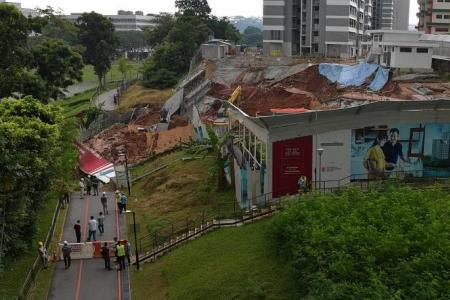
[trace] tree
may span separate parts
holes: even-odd
[[[175,3],[176,8],[178,8],[178,13],[185,16],[196,16],[202,19],[202,20],[206,20],[211,12],[211,8],[210,8],[207,0],[176,0]]]
[[[129,62],[126,58],[122,57],[124,58],[119,59],[118,64],[118,68],[120,72],[122,75],[122,80],[125,81],[127,77],[128,73],[132,68],[131,64]]]
[[[155,27],[147,28],[145,30],[149,36],[149,40],[150,46],[154,47],[163,42],[163,41],[171,30],[175,25],[176,21],[174,17],[171,14],[163,13],[156,17],[155,21],[156,25]]]
[[[5,42],[0,43],[0,98],[14,96],[18,97],[29,95],[39,99],[44,102],[48,101],[50,97],[54,97],[59,93],[59,89],[67,87],[66,83],[71,82],[78,79],[77,70],[80,66],[79,56],[73,51],[61,43],[57,42],[50,42],[43,44],[44,52],[37,50],[31,50],[28,46],[28,41],[29,37],[32,32],[39,32],[44,23],[42,18],[33,19],[24,17],[15,7],[5,4],[0,4],[0,40]],[[64,66],[67,70],[62,69],[58,63],[54,63],[56,60],[60,63],[64,63]],[[58,47],[55,49],[48,49],[49,44]],[[46,50],[51,50],[50,53],[45,53]],[[54,73],[56,76],[50,75]]]
[[[55,11],[53,7],[48,6],[44,9],[38,9],[38,12],[43,23],[42,32],[41,30],[42,37],[53,39],[60,39],[73,46],[77,45],[79,43],[78,38],[78,28],[71,22],[63,18],[60,11]]]
[[[262,47],[263,41],[263,37],[262,32],[259,28],[251,26],[249,26],[244,30],[243,37],[243,41],[242,39],[243,44],[245,44],[249,46],[258,47]]]
[[[141,31],[119,31],[114,33],[118,43],[118,48],[122,51],[132,51],[138,49],[144,48],[150,46],[149,35],[147,32]]]
[[[39,75],[46,83],[47,98],[57,99],[58,97],[63,95],[60,88],[66,88],[78,81],[82,81],[82,73],[83,65],[81,55],[75,51],[61,40],[47,40],[32,50],[34,61],[34,67]]]
[[[241,37],[241,35],[234,25],[230,23],[228,19],[226,17],[220,18],[220,19],[215,16],[211,16],[206,22],[209,28],[213,31],[215,39],[216,38],[221,39],[230,40],[236,43],[240,41]]]
[[[79,37],[80,43],[87,49],[84,53],[84,60],[85,62],[94,66],[94,70],[99,80],[99,86],[103,87],[105,83],[105,75],[111,66],[115,52],[115,48],[117,41],[114,35],[114,27],[110,19],[94,12],[81,14],[82,16],[78,18],[76,25],[79,29]]]
[[[50,186],[58,174],[73,174],[77,156],[72,143],[68,142],[73,140],[73,131],[66,131],[62,129],[63,124],[62,114],[58,106],[50,105],[44,105],[32,97],[18,100],[6,99],[0,101],[0,144],[1,150],[0,155],[0,223],[5,225],[1,243],[5,249],[0,249],[0,253],[4,253],[10,259],[18,255],[25,249],[31,246],[31,242],[36,229],[36,214],[46,196]]]

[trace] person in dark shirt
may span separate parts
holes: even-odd
[[[102,257],[104,260],[105,265],[105,269],[110,270],[111,270],[110,260],[109,251],[108,243],[106,242],[105,241],[103,248],[102,246],[101,253]]]
[[[81,241],[81,227],[80,220],[77,220],[76,224],[74,226],[75,233],[76,235],[77,243],[80,243]]]
[[[391,128],[389,134],[390,140],[383,145],[382,149],[385,156],[386,166],[386,170],[393,170],[396,166],[399,158],[406,163],[410,163],[410,160],[403,153],[402,145],[398,142],[400,135],[399,129],[395,128]]]

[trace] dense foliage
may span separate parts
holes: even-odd
[[[245,29],[243,34],[242,37],[242,43],[252,47],[262,47],[263,43],[263,35],[261,29],[260,29],[256,27],[250,26]]]
[[[0,97],[23,96],[30,95],[46,103],[51,98],[56,98],[62,91],[66,87],[81,79],[81,75],[82,64],[80,55],[68,45],[59,40],[47,39],[38,47],[30,47],[29,42],[31,32],[40,32],[45,23],[49,19],[41,18],[26,18],[13,6],[5,4],[0,4],[0,49]]]
[[[42,104],[37,100],[30,98],[18,100],[5,99],[0,102],[0,157],[0,224],[5,224],[0,230],[0,255],[10,259],[20,254],[25,248],[29,247],[36,229],[36,215],[48,191],[53,184],[56,193],[61,193],[65,190],[69,177],[73,175],[76,165],[77,153],[72,144],[76,132],[63,121],[60,109],[56,106]]]
[[[114,33],[114,26],[110,19],[94,12],[90,13],[83,13],[81,17],[78,18],[76,25],[79,30],[79,42],[87,49],[84,53],[84,62],[94,66],[94,70],[99,80],[99,86],[105,86],[105,75],[111,67],[115,52],[117,43],[116,37]]]
[[[438,188],[422,191],[418,191],[405,188],[390,188],[385,192],[364,192],[356,190],[350,190],[340,195],[315,195],[305,197],[277,216],[273,223],[273,235],[280,255],[286,258],[295,270],[297,286],[302,297],[309,299],[446,299],[450,293],[450,195]]]
[[[241,37],[237,29],[231,24],[227,18],[219,18],[210,15],[211,10],[206,0],[179,0],[174,3],[178,9],[177,15],[173,16],[166,14],[159,16],[156,20],[157,25],[149,31],[149,37],[150,43],[154,48],[154,53],[148,60],[143,69],[144,80],[147,87],[156,88],[164,88],[172,86],[183,74],[189,71],[191,59],[197,52],[201,44],[206,41],[211,36],[222,39],[226,39],[238,42]]]

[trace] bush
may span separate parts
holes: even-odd
[[[294,268],[298,289],[302,297],[313,299],[430,299],[447,298],[450,293],[450,196],[437,188],[424,191],[416,191],[406,188],[397,189],[389,188],[387,192],[381,193],[350,190],[340,195],[315,195],[304,198],[274,218],[272,225],[272,234],[277,246],[279,255],[283,255]]]
[[[164,89],[167,88],[174,86],[177,82],[178,79],[175,73],[163,68],[164,69],[161,69],[155,70],[147,75],[144,82],[144,86],[148,88]]]

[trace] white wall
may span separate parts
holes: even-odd
[[[398,68],[402,68],[425,69],[431,69],[432,65],[432,49],[429,49],[428,53],[416,53],[417,47],[411,47],[413,52],[409,53],[405,52],[400,52],[400,47],[394,47],[394,52],[391,53],[391,67]]]
[[[341,130],[313,135],[313,181],[314,179],[314,170],[316,170],[317,181],[319,178],[319,156],[317,152],[317,148],[323,148],[322,160],[321,167],[322,165],[321,180],[324,181],[335,181],[337,182],[327,182],[325,187],[335,187],[340,184],[336,181],[343,179],[351,175],[351,130]]]

